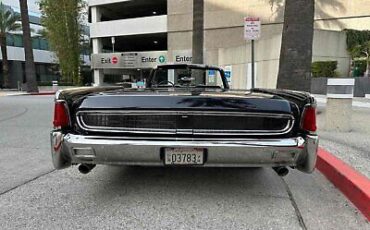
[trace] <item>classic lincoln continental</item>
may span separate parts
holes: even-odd
[[[288,167],[310,174],[315,168],[318,143],[316,132],[316,102],[310,93],[271,89],[231,90],[224,72],[221,68],[202,65],[162,65],[153,69],[148,78],[145,89],[118,87],[95,87],[70,89],[57,92],[55,100],[54,129],[51,133],[51,146],[53,163],[56,169],[60,169],[79,164],[79,172],[88,173],[98,164],[180,167],[271,167],[281,176],[288,174]]]

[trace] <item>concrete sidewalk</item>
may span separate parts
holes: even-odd
[[[366,107],[370,102],[364,102],[365,106],[354,106],[352,115],[351,123],[352,130],[349,132],[325,131],[325,115],[326,111],[325,106],[320,102],[318,106],[318,131],[320,138],[320,146],[327,150],[369,178],[370,178],[370,149],[369,151],[370,143],[370,108]],[[358,101],[354,101],[356,104]]]
[[[22,91],[3,90],[0,90],[0,96],[17,96],[34,95],[53,95],[57,92],[53,91],[48,91],[40,90],[39,93],[29,93]]]
[[[16,91],[0,91],[0,96],[15,96],[30,95],[26,92]]]
[[[20,91],[16,89],[0,89],[0,96],[14,96],[31,95],[53,95],[58,90],[72,88],[78,87],[76,86],[59,86],[55,88],[56,87],[48,86],[39,86],[38,89],[39,89],[39,93],[30,94],[25,91]]]
[[[316,166],[318,170],[346,196],[370,222],[370,205],[370,154],[369,150],[370,144],[370,99],[366,98],[354,98],[352,102],[352,107],[351,118],[345,121],[351,128],[349,132],[342,132],[325,130],[325,122],[331,122],[326,120],[326,106],[327,100],[325,95],[315,95],[318,105],[318,131],[320,138],[320,147]]]
[[[8,96],[10,94],[16,94],[21,92],[17,90],[13,90],[9,89],[11,90],[7,89],[0,89],[0,96]]]
[[[325,131],[325,127],[326,101],[327,103],[326,95],[314,95],[314,96],[318,103],[318,131],[320,138],[320,146],[327,150],[334,155],[348,164],[367,177],[370,178],[370,149],[369,151],[370,143],[370,99],[366,98],[353,98],[352,119],[349,121],[352,128],[350,132]]]

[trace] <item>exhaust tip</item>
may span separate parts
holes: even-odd
[[[280,176],[282,177],[286,176],[289,172],[289,169],[285,167],[273,167],[274,171]]]
[[[87,174],[97,165],[92,164],[80,164],[78,168],[78,170],[81,171],[79,172],[83,174]]]

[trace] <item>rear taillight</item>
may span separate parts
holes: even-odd
[[[301,128],[304,130],[311,132],[316,132],[317,128],[316,123],[316,108],[312,106],[306,106],[304,110],[302,115],[301,122]]]
[[[54,128],[65,128],[65,127],[69,126],[69,116],[67,108],[67,106],[64,101],[57,101],[56,103],[55,101],[54,114],[54,118],[53,122]]]

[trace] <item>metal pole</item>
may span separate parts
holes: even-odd
[[[115,37],[111,37],[112,49],[113,54],[115,51]]]
[[[252,62],[251,71],[251,85],[252,83],[251,87],[252,89],[255,88],[255,63],[254,65],[255,61],[254,45],[254,40],[251,40],[251,64]]]

